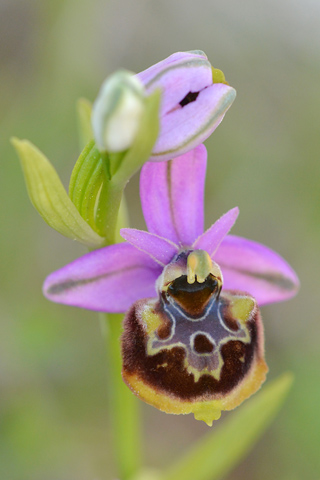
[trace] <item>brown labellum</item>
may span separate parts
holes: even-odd
[[[188,282],[188,276],[184,274],[167,283],[164,278],[158,299],[147,299],[136,302],[126,315],[124,322],[124,332],[122,338],[123,378],[133,392],[145,401],[169,413],[194,413],[196,417],[211,424],[213,419],[219,418],[221,410],[232,409],[257,390],[264,380],[267,369],[264,361],[263,330],[259,310],[253,298],[241,292],[221,291],[221,280],[210,273],[204,281],[198,282],[196,276],[192,284]]]

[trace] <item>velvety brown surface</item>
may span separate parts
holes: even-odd
[[[123,368],[124,372],[130,374],[136,374],[147,384],[153,388],[167,394],[176,396],[184,400],[194,400],[203,396],[210,398],[225,394],[234,388],[245,376],[252,364],[257,345],[259,323],[257,324],[259,313],[257,309],[253,319],[249,323],[249,329],[251,337],[251,342],[246,344],[240,341],[230,341],[221,347],[221,352],[224,363],[219,381],[207,374],[202,375],[199,380],[195,383],[193,374],[188,373],[184,365],[185,351],[182,347],[174,347],[169,350],[164,350],[150,357],[146,352],[146,335],[139,318],[139,312],[142,301],[135,304],[126,315],[124,322],[124,332],[122,338]]]

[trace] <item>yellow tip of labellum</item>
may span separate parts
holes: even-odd
[[[194,417],[196,420],[203,421],[209,426],[211,427],[213,423],[213,421],[218,420],[221,416],[221,409],[217,408],[216,411],[212,406],[212,402],[205,402],[202,404],[200,404],[199,409],[195,408],[194,412]]]

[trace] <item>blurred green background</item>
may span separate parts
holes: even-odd
[[[319,255],[320,233],[319,185],[320,37],[320,3],[316,0],[227,1],[157,0],[0,0],[0,141],[1,155],[0,196],[1,231],[0,242],[1,265],[0,312],[0,478],[4,480],[110,480],[116,474],[111,460],[106,359],[97,314],[50,303],[42,297],[41,286],[46,275],[85,252],[84,248],[60,236],[46,225],[31,206],[27,196],[18,160],[8,140],[11,135],[30,139],[52,160],[66,185],[79,151],[78,146],[75,102],[81,96],[94,99],[104,78],[119,67],[139,71],[179,50],[203,49],[214,65],[224,71],[230,84],[237,89],[238,97],[222,124],[208,141],[209,159],[206,198],[206,226],[236,204],[242,212],[232,232],[266,244],[280,253],[293,265],[301,280],[300,294],[289,302],[263,308],[266,339],[266,356],[270,368],[269,379],[288,369],[295,373],[295,383],[292,392],[276,420],[245,461],[229,476],[227,480],[316,480],[320,478],[320,388]],[[196,438],[208,431],[208,427],[189,416],[169,416],[143,404],[146,460],[149,465],[160,466],[174,459]],[[128,188],[132,226],[144,228],[138,195],[138,178],[133,178]]]

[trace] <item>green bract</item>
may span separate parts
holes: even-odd
[[[69,187],[69,196],[82,217],[92,228],[103,236],[103,233],[98,230],[96,223],[96,203],[103,184],[108,180],[106,176],[102,158],[100,153],[97,149],[93,140],[91,140],[85,147],[76,163],[71,175]]]
[[[77,209],[70,199],[59,178],[56,171],[47,158],[30,142],[26,140],[19,140],[13,137],[12,142],[20,158],[30,199],[32,203],[44,220],[53,228],[63,235],[91,247],[97,248],[103,244],[103,238],[90,227],[81,216]]]

